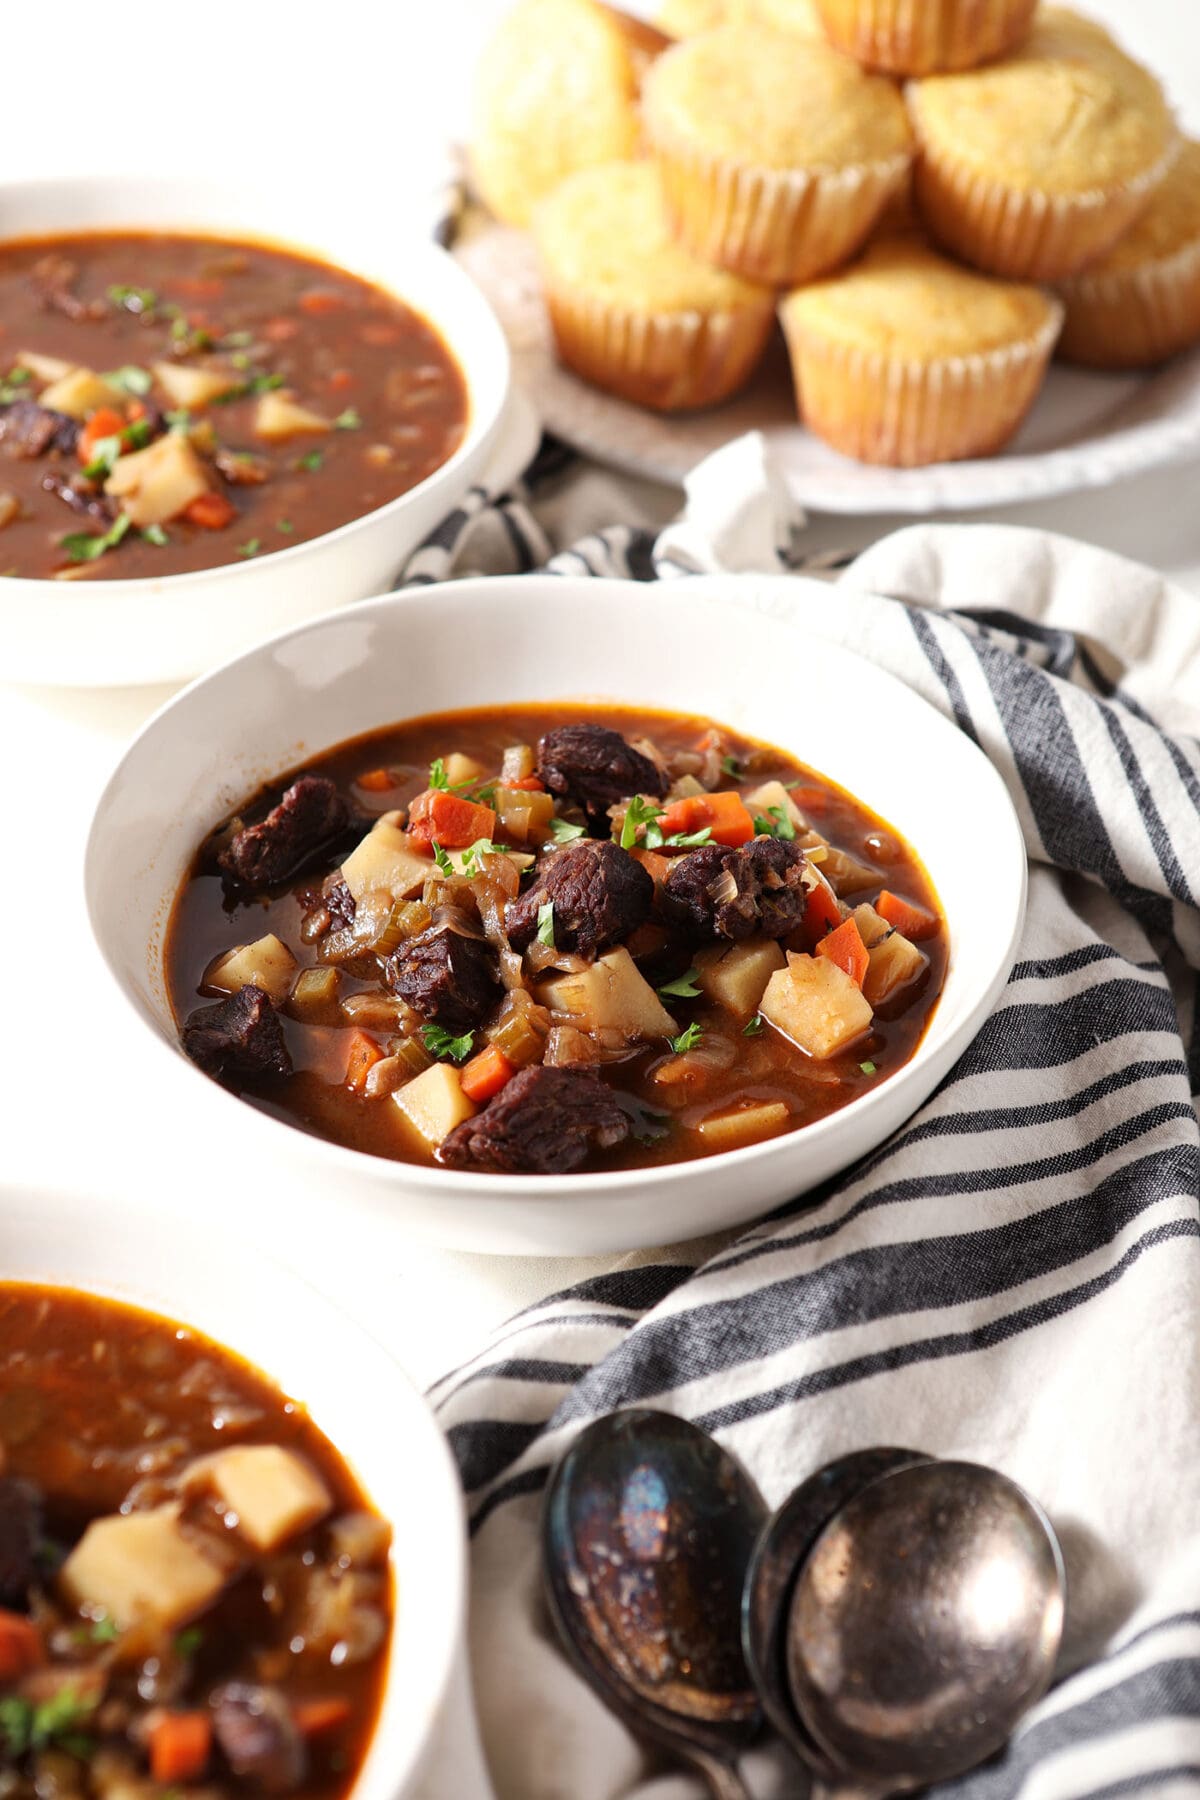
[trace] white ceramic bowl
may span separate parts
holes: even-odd
[[[444,1245],[497,1252],[581,1255],[662,1244],[741,1223],[820,1182],[879,1143],[925,1100],[981,1025],[1007,976],[1023,917],[1026,871],[1019,826],[1001,779],[973,742],[896,679],[789,621],[814,584],[778,578],[702,579],[655,586],[557,576],[462,582],[383,599],[321,620],[266,644],[191,687],[152,719],[121,761],[98,806],[86,859],[87,899],[94,933],[119,986],[154,1033],[180,1060],[180,1109],[222,1108],[221,1132],[244,1120],[263,1159],[286,1154],[322,1169],[342,1206],[354,1202]],[[698,713],[779,745],[859,796],[916,847],[934,881],[948,921],[951,951],[945,990],[915,1056],[902,1070],[840,1111],[801,1130],[720,1156],[645,1170],[536,1178],[458,1173],[375,1158],[316,1139],[259,1114],[190,1067],[182,1057],[164,988],[163,939],[173,897],[201,837],[262,783],[345,738],[409,717],[460,707],[566,697],[602,698]]]
[[[323,536],[264,557],[204,571],[155,578],[63,581],[11,578],[0,584],[0,679],[74,686],[107,686],[184,680],[289,625],[388,588],[408,553],[449,513],[496,459],[508,430],[509,354],[495,316],[475,285],[441,249],[415,235],[397,236],[380,229],[378,212],[331,208],[328,196],[298,183],[295,189],[141,176],[0,184],[0,239],[87,229],[173,229],[264,240],[313,254],[373,282],[407,302],[434,325],[463,369],[469,396],[469,423],[461,446],[445,464],[409,492]],[[514,428],[520,438],[500,475],[509,478],[531,447],[523,418]]]
[[[48,1192],[0,1195],[0,1281],[39,1282],[94,1292],[138,1305],[195,1328],[239,1353],[305,1406],[357,1475],[365,1491],[395,1528],[392,1556],[397,1608],[380,1717],[352,1800],[393,1800],[412,1792],[439,1724],[462,1649],[466,1544],[461,1493],[447,1445],[425,1404],[388,1354],[344,1313],[297,1277],[240,1241],[232,1255],[229,1239],[106,1202],[102,1229],[97,1229],[95,1202]]]

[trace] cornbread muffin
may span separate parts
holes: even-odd
[[[1067,311],[1058,353],[1067,360],[1109,369],[1133,369],[1152,365],[1200,341],[1200,143],[1189,140],[1140,218],[1108,253],[1058,289]]]
[[[780,309],[803,421],[834,448],[861,461],[898,466],[915,466],[994,453],[1014,434],[1036,396],[1062,322],[1062,303],[1035,288],[985,277],[947,261],[912,235],[879,240],[849,269],[785,297]]]
[[[673,38],[691,37],[726,23],[762,23],[823,41],[825,34],[816,10],[815,0],[664,0],[656,15],[656,25]]]
[[[664,0],[655,13],[655,23],[663,32],[676,39],[686,38],[711,29],[728,21],[734,14],[737,7],[745,8],[749,0]]]
[[[1065,9],[1045,8],[1023,46],[1005,58],[973,72],[933,76],[909,85],[908,100],[919,148],[915,190],[925,222],[940,243],[981,269],[1026,278],[1058,282],[1107,251],[1145,208],[1178,150],[1180,140],[1159,84],[1152,75],[1123,54],[1105,32]]]
[[[470,147],[471,172],[482,199],[500,220],[519,226],[528,224],[533,205],[576,169],[634,154],[638,142],[637,71],[633,50],[621,24],[593,0],[518,0],[481,52],[476,77]]]
[[[759,359],[773,325],[773,293],[697,260],[674,240],[667,220],[659,177],[650,163],[623,162],[581,171],[566,180],[535,212],[534,234],[541,263],[547,304],[561,360],[587,380],[642,405],[665,411],[697,408],[723,400],[745,384]]]
[[[970,68],[1015,46],[1029,29],[1038,0],[816,0],[830,42],[869,68],[897,75],[919,75]]]
[[[668,211],[681,241],[698,256],[754,281],[793,286],[835,266],[857,250],[910,166],[911,137],[903,106],[892,83],[866,73],[825,44],[759,25],[727,25],[675,45],[654,63],[645,83],[643,116],[647,141],[663,176]]]
[[[828,41],[814,0],[748,0],[750,18],[781,31],[790,32],[822,43]]]

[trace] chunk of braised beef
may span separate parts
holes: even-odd
[[[344,880],[340,876],[324,887],[321,904],[329,911],[332,929],[342,928],[353,922],[356,912],[356,902]]]
[[[117,517],[118,507],[115,501],[103,493],[98,484],[80,474],[69,476],[52,467],[43,475],[41,483],[43,490],[56,496],[76,513],[110,525]]]
[[[37,1554],[41,1535],[42,1513],[40,1497],[31,1483],[15,1477],[0,1477],[0,1608],[25,1611],[37,1571]]]
[[[220,868],[244,887],[257,890],[284,882],[347,829],[351,816],[348,804],[333,782],[323,776],[303,775],[287,789],[276,806],[261,821],[239,831],[217,858]]]
[[[637,794],[661,798],[667,793],[668,777],[651,759],[633,747],[614,729],[586,723],[554,727],[540,738],[537,748],[537,774],[551,794],[576,801],[594,818],[619,801]]]
[[[286,1076],[292,1074],[292,1064],[278,1017],[266,993],[255,985],[246,985],[228,999],[194,1011],[185,1022],[181,1036],[184,1051],[204,1072],[219,1079],[239,1077]]]
[[[41,406],[34,400],[19,399],[4,407],[0,407],[0,451],[13,459],[33,460],[54,449],[69,455],[74,452],[80,431],[78,422],[64,414]]]
[[[384,979],[389,988],[423,1018],[456,1035],[475,1030],[503,993],[499,978],[497,956],[491,945],[464,926],[441,921],[398,946],[384,966]]]
[[[564,1174],[581,1166],[593,1153],[618,1146],[628,1136],[631,1121],[599,1074],[582,1065],[534,1066],[520,1070],[478,1114],[456,1127],[443,1142],[439,1155],[445,1166],[458,1169],[480,1168],[503,1173]]]
[[[213,462],[225,480],[234,486],[260,485],[268,479],[270,466],[266,459],[249,452],[236,452],[220,446],[214,453]]]
[[[624,940],[647,918],[653,901],[654,883],[645,869],[626,851],[610,841],[582,841],[551,854],[538,868],[532,886],[508,906],[505,923],[509,942],[522,952],[537,936],[539,909],[546,903],[553,904],[554,942],[557,949],[590,957]]]
[[[74,292],[79,276],[78,265],[63,255],[52,252],[41,258],[34,264],[30,272],[31,283],[42,305],[48,309],[57,311],[74,320],[98,319],[106,315],[108,308],[105,302],[99,299],[84,301]]]
[[[218,1746],[234,1774],[270,1794],[282,1794],[298,1788],[305,1779],[307,1761],[304,1743],[285,1698],[275,1688],[247,1683],[230,1683],[212,1695],[213,1727]]]
[[[712,844],[699,847],[677,862],[663,886],[660,904],[664,919],[694,939],[723,938],[738,941],[758,933],[777,938],[788,936],[803,920],[807,900],[802,879],[806,858],[794,842],[763,837],[737,849]]]

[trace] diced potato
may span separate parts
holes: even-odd
[[[537,998],[552,1009],[573,1015],[587,1031],[618,1030],[631,1037],[647,1039],[675,1035],[678,1027],[653,989],[638,970],[626,948],[621,947],[607,953],[583,972],[558,974],[540,983]]]
[[[120,500],[132,523],[139,528],[170,522],[207,491],[209,483],[203,466],[187,437],[171,432],[158,439],[142,450],[119,457],[105,483],[105,493]]]
[[[884,939],[893,929],[883,917],[869,904],[863,903],[853,909],[853,917],[857,925],[864,944],[869,950]]]
[[[386,815],[379,819],[342,865],[342,878],[356,901],[373,889],[386,890],[397,900],[411,898],[419,894],[434,865],[430,856],[414,847],[408,835],[393,822],[394,815]]]
[[[769,816],[771,807],[780,806],[798,833],[807,830],[808,821],[796,804],[791,794],[781,781],[774,780],[762,784],[752,792],[744,796],[745,804],[752,815]]]
[[[37,380],[44,383],[52,383],[60,381],[72,372],[74,365],[62,359],[27,351],[19,351],[15,358],[16,365],[25,369]]]
[[[872,1008],[851,978],[829,959],[788,953],[788,968],[775,972],[768,983],[759,1009],[764,1019],[812,1057],[823,1060],[843,1050],[871,1026]]]
[[[298,403],[289,390],[277,390],[262,394],[255,413],[254,428],[256,434],[269,441],[283,441],[295,436],[327,432],[333,428],[329,420]]]
[[[190,366],[182,362],[162,361],[150,365],[153,375],[175,407],[191,410],[201,408],[231,391],[240,384],[242,377],[234,371]]]
[[[927,965],[927,957],[901,933],[894,931],[869,950],[869,965],[863,984],[863,992],[873,1007],[880,1007],[901,988],[919,977]]]
[[[758,1141],[779,1131],[787,1122],[790,1116],[788,1107],[782,1101],[745,1106],[711,1116],[703,1120],[695,1127],[707,1150],[727,1150]]]
[[[774,939],[754,938],[730,945],[716,945],[696,955],[697,984],[707,996],[744,1021],[757,1011],[770,975],[786,966],[785,954]]]
[[[449,787],[455,787],[465,783],[479,783],[487,773],[486,768],[479,761],[455,750],[444,759],[444,770]]]
[[[126,397],[123,393],[92,370],[79,367],[71,369],[44,389],[39,398],[41,406],[58,411],[78,420],[83,420],[101,407],[120,406]]]
[[[143,1620],[171,1628],[178,1626],[210,1604],[224,1587],[225,1573],[196,1548],[179,1527],[180,1504],[172,1503],[149,1511],[106,1516],[93,1520],[61,1568],[59,1585],[72,1605],[98,1609],[123,1628]]]
[[[459,1070],[448,1062],[436,1062],[392,1095],[393,1101],[405,1118],[430,1148],[436,1148],[457,1125],[474,1115],[476,1108],[463,1092]]]
[[[518,842],[539,846],[551,837],[550,822],[554,816],[554,799],[550,794],[534,790],[516,790],[496,787],[493,803],[499,825],[505,836]]]
[[[218,992],[233,993],[248,985],[259,987],[277,1004],[281,1004],[289,995],[297,966],[296,959],[286,945],[274,934],[269,934],[251,944],[239,947],[217,959],[205,973],[205,985]]]
[[[329,1513],[333,1503],[327,1486],[310,1464],[290,1449],[276,1445],[237,1445],[197,1459],[184,1474],[184,1489],[190,1491],[198,1487],[213,1491],[228,1511],[236,1515],[239,1534],[258,1550],[270,1552]]]

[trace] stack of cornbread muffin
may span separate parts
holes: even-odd
[[[476,189],[498,219],[532,231],[559,359],[592,384],[662,412],[713,406],[750,381],[778,316],[788,345],[801,419],[834,448],[862,460],[905,467],[994,453],[1014,434],[1037,395],[1052,354],[1100,369],[1154,366],[1200,339],[1200,146],[1182,141],[1159,83],[1092,20],[1033,0],[665,0],[655,29],[595,0],[518,0],[480,57],[471,152]]]

